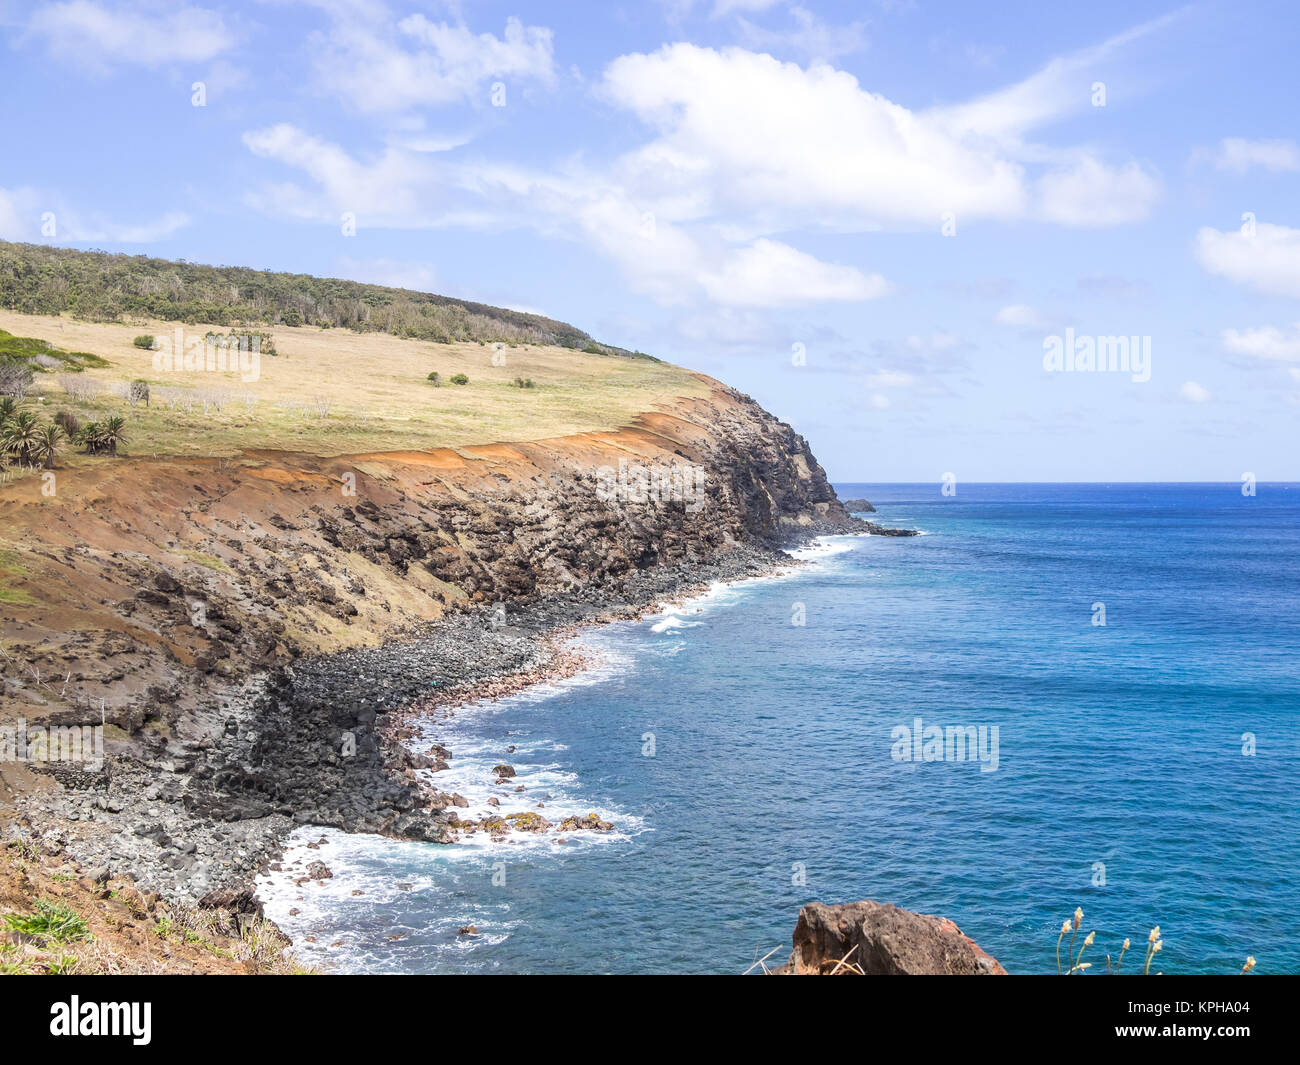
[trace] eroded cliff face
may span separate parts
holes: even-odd
[[[295,661],[369,648],[414,634],[422,624],[478,604],[516,616],[561,600],[573,604],[632,601],[680,586],[721,560],[777,545],[794,534],[866,528],[845,513],[805,440],[742,394],[713,381],[711,395],[652,410],[621,431],[440,451],[321,457],[283,452],[247,454],[236,460],[126,459],[60,472],[56,496],[44,498],[35,479],[9,486],[0,502],[6,581],[20,602],[0,604],[4,716],[34,723],[111,724],[109,745],[186,769],[212,762],[200,792],[238,794],[220,786],[233,761],[202,753],[237,748],[246,768],[313,721],[294,724],[291,707],[279,731],[232,743],[233,707],[248,705],[241,692],[254,678],[267,678]],[[315,697],[334,727],[373,725],[355,716],[372,693],[332,679]],[[252,808],[232,803],[232,818],[275,809],[292,816],[303,796],[269,802],[254,772],[240,787],[260,793]],[[4,776],[11,788],[25,776],[18,766]],[[388,676],[385,690],[404,692],[400,679]]]

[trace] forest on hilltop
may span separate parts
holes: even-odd
[[[438,295],[347,280],[225,266],[212,266],[147,257],[0,241],[0,307],[28,314],[68,314],[85,320],[110,322],[150,319],[231,326],[265,325],[310,326],[380,332],[439,343],[466,341],[553,344],[611,354],[630,354],[619,348],[596,344],[589,335],[570,325],[538,315]]]

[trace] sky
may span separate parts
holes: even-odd
[[[3,77],[0,238],[352,278],[541,312],[615,343],[706,372],[746,392],[805,435],[833,481],[989,481],[1300,480],[1300,137],[1296,114],[1300,20],[1285,2],[986,4],[916,0],[647,0],[626,4],[282,0],[225,4],[115,0],[0,1]]]

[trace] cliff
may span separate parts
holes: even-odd
[[[37,481],[12,484],[0,504],[12,600],[0,609],[4,633],[4,717],[38,725],[108,725],[104,767],[89,772],[59,767],[60,788],[29,766],[7,765],[3,777],[22,815],[80,860],[125,864],[156,890],[196,899],[216,888],[245,882],[292,823],[316,823],[443,840],[458,799],[417,787],[414,772],[430,763],[411,757],[384,726],[387,712],[435,689],[443,694],[544,667],[553,652],[540,637],[559,625],[643,607],[700,581],[757,572],[773,560],[772,548],[805,534],[881,530],[846,514],[804,439],[737,391],[705,378],[707,394],[659,404],[626,428],[527,442],[333,457],[267,451],[214,460],[158,459],[95,464],[60,473],[57,496],[41,497]]]

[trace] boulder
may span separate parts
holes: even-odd
[[[794,952],[786,972],[802,975],[829,975],[847,954],[847,959],[840,973],[861,971],[864,975],[1007,975],[1002,966],[965,935],[951,920],[909,911],[868,900],[836,905],[810,903],[801,910],[793,937]]]
[[[606,821],[601,820],[596,813],[591,813],[585,816],[572,816],[564,818],[558,827],[559,832],[587,830],[606,832],[612,830],[613,825]]]
[[[263,916],[263,907],[252,888],[222,888],[210,891],[198,900],[199,907],[205,909],[220,909],[238,913],[255,915],[259,917]]]

